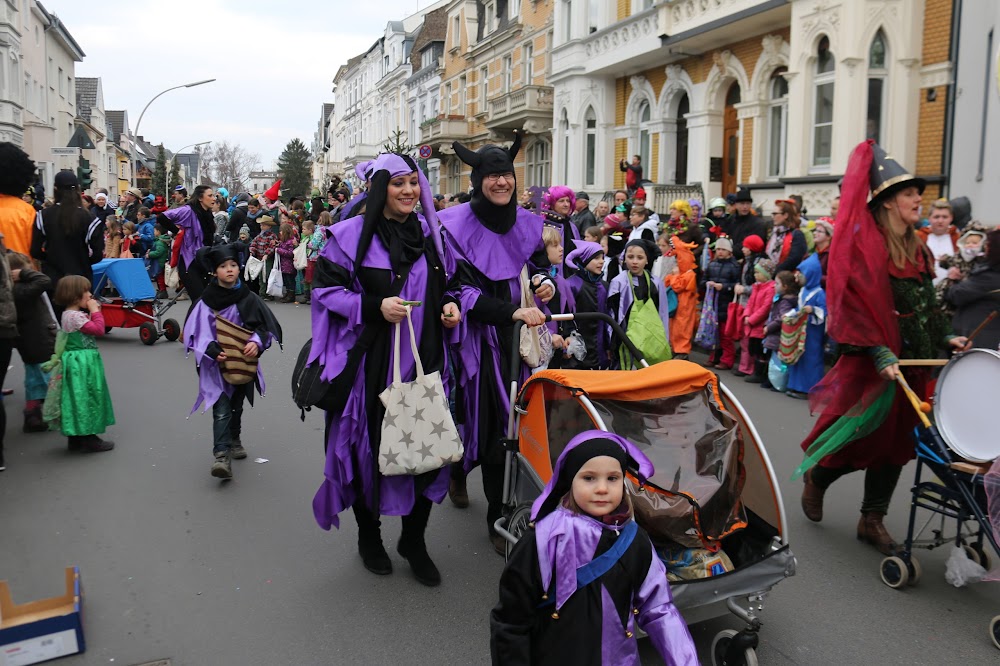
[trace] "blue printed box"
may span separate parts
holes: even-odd
[[[65,572],[66,593],[62,596],[17,605],[13,601],[7,581],[0,581],[0,666],[26,666],[85,651],[85,645],[82,625],[80,576],[78,567],[68,567]]]

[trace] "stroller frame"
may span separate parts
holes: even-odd
[[[756,650],[762,625],[759,613],[763,610],[765,597],[777,582],[795,574],[796,562],[787,542],[787,521],[780,489],[775,482],[773,488],[781,537],[773,538],[768,555],[754,564],[715,577],[671,584],[675,605],[682,610],[687,623],[692,624],[733,614],[746,625],[741,631],[730,629],[719,631],[713,640],[711,650],[713,665],[748,666],[757,664]],[[494,523],[494,529],[507,541],[507,557],[530,522],[531,502],[518,499],[526,496],[537,497],[545,486],[533,468],[519,459],[518,422],[528,412],[518,405],[518,380],[521,361],[517,344],[522,323],[516,322],[511,362],[510,410],[505,448],[505,475],[503,489],[504,514]],[[644,368],[650,367],[616,320],[603,313],[557,314],[546,318],[549,322],[596,319],[608,325],[629,351],[635,361]],[[729,412],[756,442],[761,442],[759,434],[735,396],[720,381],[717,385]],[[587,395],[581,392],[574,395],[600,430],[608,430],[600,413]],[[765,452],[761,450],[763,465],[771,480],[776,478],[773,467]]]
[[[179,294],[165,301],[155,298],[136,298],[137,294],[133,293],[131,298],[124,293],[131,290],[115,283],[106,269],[95,282],[92,291],[97,299],[101,302],[106,324],[106,332],[110,332],[113,328],[138,328],[140,340],[147,345],[152,345],[161,337],[165,337],[169,342],[179,339],[181,332],[181,325],[173,318],[164,319],[163,315],[178,301]],[[99,294],[110,284],[114,284],[119,294],[117,297],[106,297]]]

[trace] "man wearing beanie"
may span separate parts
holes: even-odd
[[[729,237],[733,244],[733,252],[736,257],[742,257],[742,248],[744,239],[751,235],[756,235],[762,239],[767,239],[769,230],[764,220],[752,212],[752,197],[749,190],[742,189],[737,192],[734,201],[734,212],[720,224],[725,235]]]
[[[544,324],[544,314],[535,306],[521,307],[521,286],[531,254],[544,248],[542,240],[543,218],[518,206],[513,194],[518,190],[513,164],[522,139],[518,133],[509,149],[487,144],[475,153],[456,141],[453,146],[458,157],[472,168],[470,178],[473,187],[471,201],[442,210],[438,216],[444,229],[445,244],[455,253],[461,285],[461,311],[466,314],[466,333],[462,344],[455,349],[459,395],[457,410],[466,455],[462,464],[453,464],[449,496],[460,509],[468,505],[465,477],[477,464],[482,467],[484,491],[488,502],[487,519],[490,538],[499,554],[505,552],[505,541],[494,529],[494,522],[501,517],[505,451],[500,438],[505,437],[511,380],[522,380],[528,371],[522,364],[521,377],[510,377],[514,321],[520,321],[531,327]],[[554,285],[543,273],[527,277],[536,297],[547,303],[555,294]]]

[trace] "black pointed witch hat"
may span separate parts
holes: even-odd
[[[884,201],[897,191],[906,187],[916,186],[922,194],[926,186],[926,181],[911,174],[883,149],[879,144],[872,143],[873,157],[869,176],[871,191],[871,203],[873,204],[880,200]]]

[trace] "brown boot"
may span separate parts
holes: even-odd
[[[821,522],[823,515],[823,501],[826,490],[820,488],[812,482],[812,468],[803,475],[804,483],[801,499],[802,510],[807,518],[815,522]]]
[[[884,513],[876,512],[862,513],[857,529],[857,540],[873,545],[881,554],[889,556],[895,554],[898,546],[886,529],[883,523]]]
[[[449,497],[454,506],[463,509],[469,507],[469,499],[467,489],[466,477],[463,476],[459,479],[451,478],[448,491]]]

